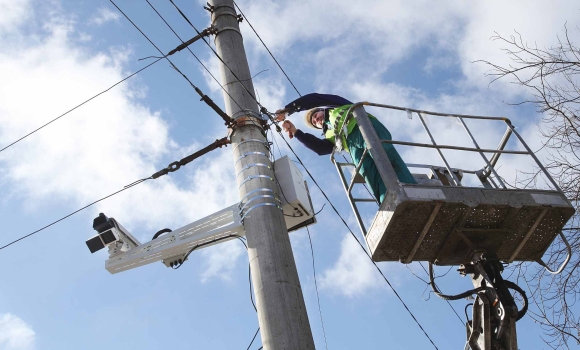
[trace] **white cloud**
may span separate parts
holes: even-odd
[[[7,32],[11,32],[17,29],[17,26],[26,20],[30,15],[31,9],[29,5],[29,0],[0,0],[0,33],[4,31]]]
[[[206,282],[212,278],[217,278],[226,281],[230,281],[233,269],[239,263],[240,257],[244,254],[244,249],[241,242],[240,243],[235,239],[231,241],[223,243],[219,243],[203,251],[203,255],[206,259],[201,276],[202,278],[202,282]]]
[[[0,314],[0,349],[5,350],[28,350],[34,348],[35,337],[35,333],[33,329],[21,319],[11,314],[7,313],[5,314]]]
[[[118,190],[138,179],[149,176],[167,164],[159,164],[162,159],[178,159],[184,156],[185,149],[180,149],[169,135],[169,127],[160,112],[150,110],[141,100],[148,92],[135,79],[116,87],[25,140],[0,154],[2,192],[7,196],[21,200],[28,206],[41,207],[58,203],[77,207]],[[93,53],[70,40],[75,27],[70,22],[60,25],[48,18],[49,24],[42,40],[32,40],[24,43],[0,36],[0,43],[15,46],[19,49],[0,54],[0,74],[4,77],[0,83],[0,138],[3,146],[27,133],[127,76],[126,63],[132,55],[131,51],[117,49],[110,52]],[[152,228],[183,225],[230,205],[237,200],[232,161],[229,152],[214,151],[211,163],[207,158],[196,161],[196,167],[185,167],[179,172],[190,177],[186,185],[178,185],[171,175],[139,185],[96,206],[93,211],[106,208],[105,213],[116,217],[128,228],[137,223]],[[197,150],[200,146],[195,142],[187,148]]]
[[[118,22],[120,18],[120,14],[117,12],[115,12],[110,9],[106,7],[102,7],[98,9],[96,14],[89,20],[89,23],[97,25],[101,25],[108,22],[113,21]]]
[[[341,252],[339,258],[333,266],[323,272],[320,281],[321,288],[328,289],[337,294],[352,297],[366,295],[370,291],[382,286],[381,282],[378,278],[378,273],[373,265],[357,243],[350,235],[345,235],[341,243]]]

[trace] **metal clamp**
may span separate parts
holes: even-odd
[[[237,119],[243,117],[254,117],[259,119],[263,119],[260,113],[250,109],[245,109],[241,110],[232,115],[232,116],[233,119]]]
[[[271,195],[259,195],[254,197],[249,200],[241,207],[239,211],[239,215],[241,216],[243,212],[249,203],[257,199],[264,198],[272,198],[278,202],[281,206],[281,202],[280,199],[275,196]]]
[[[252,152],[247,152],[245,153],[236,160],[235,164],[236,164],[241,160],[246,157],[252,155],[261,155],[269,159],[268,154],[267,156],[264,152],[260,152],[254,151]]]
[[[239,186],[238,188],[240,188],[247,182],[253,179],[264,178],[272,180],[270,181],[274,181],[274,179],[272,177],[265,175],[252,175],[244,179],[244,180]]]
[[[268,165],[263,163],[254,163],[246,165],[244,168],[243,168],[236,174],[236,178],[243,172],[253,167],[265,167],[269,169],[271,169],[272,168]]]
[[[215,32],[215,37],[216,37],[222,32],[230,30],[236,32],[241,35],[242,35],[239,29],[238,29],[234,27],[229,26],[225,26],[217,30],[216,34]],[[222,15],[221,13],[218,17]]]
[[[282,207],[274,203],[271,203],[268,202],[264,203],[260,203],[253,206],[241,217],[241,222],[243,223],[244,220],[253,209],[264,206],[273,206],[277,207],[280,211],[283,211]]]
[[[243,197],[238,206],[238,208],[241,208],[243,204],[243,201],[249,196],[254,193],[261,192],[268,192],[275,193],[275,191],[271,189],[267,188],[259,188],[249,192]]]
[[[242,141],[235,146],[234,146],[232,151],[234,151],[241,145],[245,143],[252,142],[257,142],[263,144],[269,151],[270,147],[269,147],[272,143],[269,142],[264,140],[254,139],[248,139],[250,140],[246,140]]]

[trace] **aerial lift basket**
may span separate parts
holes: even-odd
[[[374,261],[400,261],[404,263],[415,261],[426,261],[439,265],[456,265],[469,263],[476,252],[494,255],[501,261],[537,261],[545,265],[540,259],[574,212],[574,208],[553,179],[507,118],[444,114],[365,102],[352,105],[347,115],[355,118],[367,145],[363,158],[371,155],[388,190],[386,196],[368,230],[364,224],[359,211],[360,202],[376,201],[368,198],[356,198],[352,191],[356,183],[365,183],[357,172],[361,165],[337,161],[333,152],[331,159],[336,166],[356,217]],[[416,112],[432,143],[426,144],[379,139],[371,124],[363,105],[407,111],[409,115]],[[399,182],[381,143],[387,143],[436,149],[444,166],[417,164],[406,164],[411,168],[424,168],[429,174],[414,175],[419,184],[403,184]],[[501,154],[517,154],[530,156],[553,189],[547,190],[509,188],[497,173],[495,166]],[[429,115],[457,119],[465,130],[473,144],[473,148],[437,144],[424,119],[424,115]],[[507,129],[497,149],[481,149],[465,122],[466,119],[494,120],[506,123]],[[484,168],[476,171],[452,168],[442,152],[447,149],[471,152],[484,160]],[[468,187],[461,183],[464,173],[476,174],[482,184],[477,187]],[[527,151],[510,151],[504,149],[512,133]],[[346,166],[354,169],[352,178],[348,181],[343,170]],[[336,130],[336,137],[340,137],[340,130]],[[485,154],[492,154],[490,159]]]

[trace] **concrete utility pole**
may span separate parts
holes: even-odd
[[[233,73],[220,61],[222,83],[232,98],[224,93],[226,112],[235,119],[237,124],[231,136],[232,146],[240,198],[246,203],[244,225],[247,239],[250,264],[262,341],[265,350],[294,349],[298,350],[315,349],[311,331],[291,246],[282,211],[278,207],[280,197],[277,190],[271,163],[257,103],[254,98],[255,94],[244,48],[236,11],[232,0],[212,0],[212,23],[218,30],[215,40],[218,53]],[[244,84],[239,83],[236,77]]]

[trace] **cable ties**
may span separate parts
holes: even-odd
[[[255,151],[253,152],[249,152],[245,153],[236,160],[235,164],[236,166],[238,162],[244,158],[251,155],[261,155],[269,159],[268,155],[264,154],[266,153],[260,152]]]
[[[268,165],[263,163],[252,163],[254,164],[249,164],[247,165],[243,168],[236,174],[236,178],[243,172],[253,167],[265,167],[269,169],[273,169]]]
[[[242,225],[245,219],[251,211],[259,207],[266,206],[273,206],[277,207],[280,211],[283,211],[283,209],[278,205],[274,203],[271,203],[267,202],[265,203],[260,203],[253,206],[241,217],[241,218]]]
[[[264,178],[268,179],[272,181],[274,181],[275,180],[271,177],[266,175],[254,175],[247,177],[239,186],[238,188],[240,188],[247,182],[254,179]]]
[[[244,200],[249,196],[254,193],[261,192],[268,192],[275,193],[275,191],[271,189],[267,188],[259,188],[249,192],[243,197],[238,206],[238,208],[242,207],[243,203]]]
[[[275,199],[281,206],[281,202],[280,199],[275,196],[271,195],[261,195],[253,197],[246,202],[242,208],[240,208],[239,213],[240,217],[242,215],[244,210],[250,202],[251,202],[257,199],[264,198],[271,198]]]

